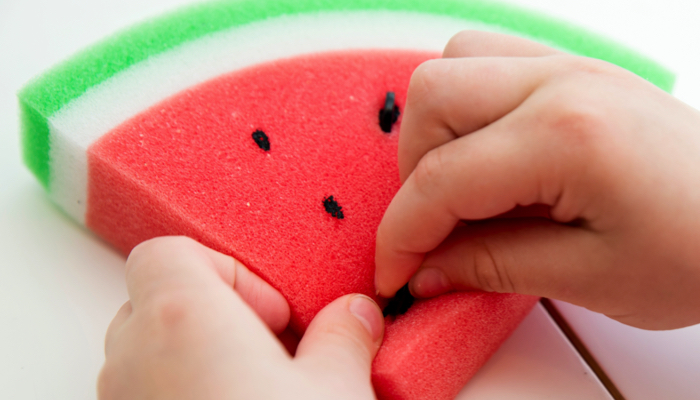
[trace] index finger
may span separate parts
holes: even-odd
[[[410,82],[405,109],[399,137],[398,162],[401,181],[405,182],[422,157],[431,150],[460,137],[476,131],[494,122],[518,107],[551,73],[551,63],[542,63],[539,58],[485,57],[483,58],[456,58],[431,60],[422,64],[415,70]]]
[[[561,52],[548,46],[527,39],[505,34],[472,30],[466,30],[458,33],[452,37],[446,46],[443,52],[443,58],[472,57],[538,57],[558,54],[562,54]]]
[[[401,181],[405,181],[420,160],[428,151],[456,138],[473,132],[489,124],[517,107],[534,89],[541,80],[541,76],[533,76],[521,70],[521,62],[516,62],[513,58],[528,58],[563,55],[559,50],[525,39],[503,34],[475,31],[462,31],[451,38],[444,50],[443,59],[431,60],[418,67],[411,78],[399,139],[399,169]],[[492,62],[491,58],[504,58],[506,62]],[[467,57],[472,59],[468,64],[462,59]]]
[[[503,58],[489,57],[439,60],[423,73],[430,73],[430,89],[427,94],[409,99],[401,129],[413,132],[409,137],[400,137],[400,167],[403,173],[410,171],[403,185],[390,204],[378,228],[375,258],[376,268],[375,285],[380,294],[390,297],[410,278],[420,265],[425,253],[437,247],[450,233],[460,219],[486,219],[508,211],[517,205],[527,205],[540,202],[540,177],[532,165],[538,158],[533,144],[515,133],[523,126],[510,126],[506,129],[494,129],[495,123],[516,109],[559,68],[553,57],[539,58]],[[461,135],[454,132],[467,132],[471,135]],[[452,140],[446,140],[445,135],[452,135]]]

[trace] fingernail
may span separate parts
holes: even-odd
[[[445,293],[451,289],[451,284],[445,275],[441,270],[433,268],[427,268],[419,271],[410,281],[409,286],[411,292],[414,296],[424,298],[433,297]]]
[[[383,317],[381,311],[374,301],[368,297],[363,295],[357,295],[350,301],[349,310],[354,317],[358,319],[368,332],[374,342],[378,341],[382,335],[383,325]]]

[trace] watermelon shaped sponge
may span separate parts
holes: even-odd
[[[618,63],[670,91],[674,76],[651,61],[594,35],[528,12],[491,3],[462,0],[388,0],[377,6],[374,1],[288,0],[242,0],[198,4],[132,27],[78,54],[28,84],[20,93],[25,161],[61,208],[125,253],[141,241],[160,235],[187,235],[212,248],[234,256],[277,288],[291,304],[291,328],[301,335],[319,309],[345,293],[373,294],[375,232],[383,213],[400,184],[396,159],[397,138],[410,75],[419,63],[436,56],[452,34],[470,27],[519,34],[566,50]],[[388,318],[385,340],[373,366],[373,382],[380,399],[451,399],[506,338],[537,300],[526,296],[479,293],[455,293],[415,303],[405,314]]]

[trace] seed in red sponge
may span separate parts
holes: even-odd
[[[139,242],[155,236],[176,234],[189,236],[212,248],[234,256],[278,289],[289,301],[292,313],[291,328],[300,336],[316,313],[331,301],[347,293],[362,293],[374,297],[374,251],[376,230],[384,212],[400,184],[396,157],[401,110],[412,71],[422,62],[438,54],[413,51],[379,51],[367,50],[317,54],[281,60],[225,75],[185,91],[136,116],[98,140],[88,151],[88,195],[87,226],[126,253]],[[459,294],[418,302],[388,325],[384,345],[375,363],[374,382],[377,392],[385,399],[443,398],[456,392],[510,333],[532,305],[534,299],[519,296]],[[391,125],[382,127],[377,113],[388,108]],[[420,382],[404,373],[407,365],[423,373]],[[422,388],[424,379],[430,387]]]

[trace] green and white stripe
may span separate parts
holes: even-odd
[[[438,3],[430,0],[388,0],[377,6],[374,1],[354,0],[338,4],[330,0],[251,0],[247,1],[224,1],[199,4],[133,27],[92,47],[61,64],[27,85],[20,93],[25,161],[48,190],[52,199],[77,221],[84,223],[87,206],[87,149],[92,143],[117,126],[162,100],[187,88],[225,73],[271,60],[302,54],[335,50],[391,48],[440,51],[451,36],[463,29],[476,29],[504,32],[534,39],[573,53],[604,59],[627,68],[667,90],[672,88],[674,76],[655,63],[622,47],[579,29],[512,7],[478,1],[458,0],[443,0]]]

